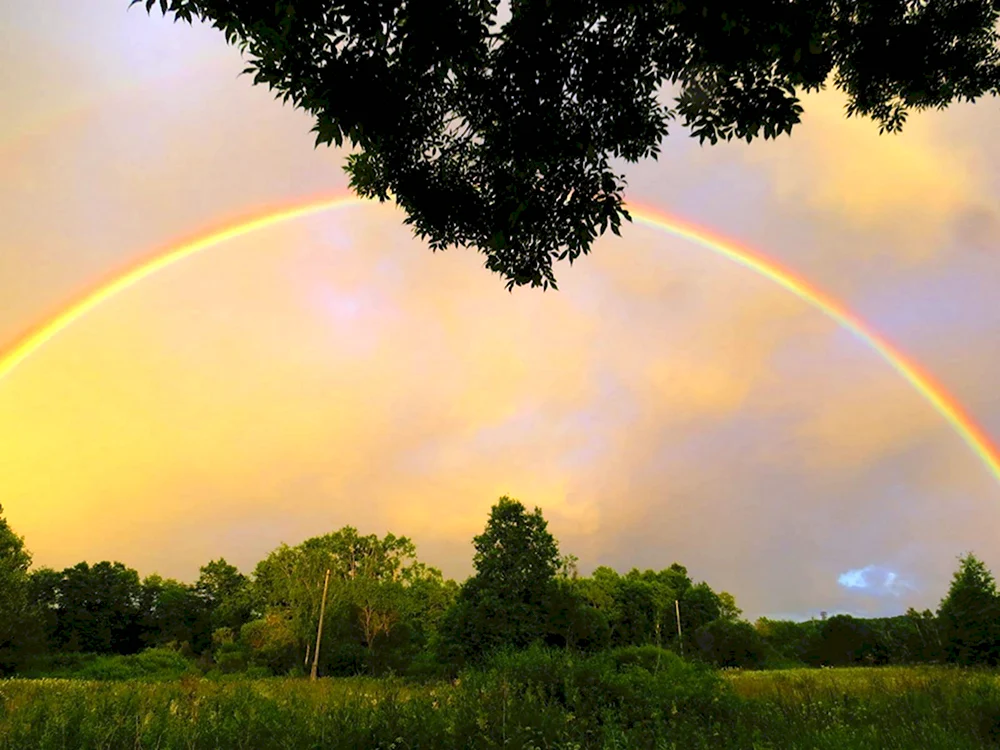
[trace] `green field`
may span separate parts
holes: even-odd
[[[933,668],[866,668],[715,673],[675,661],[649,669],[637,662],[618,669],[584,660],[572,666],[517,656],[486,671],[465,673],[458,683],[420,683],[354,678],[310,681],[284,678],[213,680],[191,677],[173,681],[11,680],[0,682],[0,748],[13,750],[155,748],[162,750],[306,748],[915,748],[1000,748],[1000,675],[994,672]]]

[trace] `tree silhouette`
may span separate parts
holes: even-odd
[[[498,0],[343,0],[339,3],[295,0],[131,0],[184,21],[208,21],[249,56],[247,73],[314,117],[317,145],[348,142],[358,149],[346,160],[352,188],[363,197],[395,200],[407,213],[406,223],[435,250],[453,246],[475,247],[486,255],[486,267],[504,277],[508,285],[556,286],[552,262],[587,254],[596,236],[630,218],[623,206],[624,177],[611,169],[612,158],[633,162],[656,155],[670,121],[677,118],[702,142],[789,134],[803,112],[797,94],[822,88],[829,79],[848,96],[847,114],[871,117],[883,131],[898,131],[911,111],[1000,92],[999,4],[991,0],[673,0],[651,3],[623,3],[610,0],[510,0],[510,20],[497,24]],[[659,91],[668,82],[679,91],[672,105],[661,104]]]
[[[994,578],[983,562],[970,553],[960,559],[960,565],[954,575],[948,593],[940,605],[939,614],[945,641],[945,652],[948,660],[965,665],[988,663],[995,666],[1000,658],[1000,599]]]

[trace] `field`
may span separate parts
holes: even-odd
[[[152,749],[268,750],[272,748],[686,748],[972,748],[1000,747],[1000,678],[996,673],[937,668],[871,668],[712,673],[680,663],[667,664],[653,673],[636,664],[607,673],[580,663],[568,671],[555,665],[514,659],[484,672],[467,673],[457,682],[422,684],[357,678],[310,681],[282,678],[213,680],[191,677],[170,681],[7,680],[0,683],[0,747],[4,750]]]

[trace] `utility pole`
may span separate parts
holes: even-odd
[[[681,626],[680,616],[679,609],[679,600],[675,600],[675,607],[677,623],[678,636],[678,640],[680,647],[680,653],[683,659],[683,646]]]
[[[317,633],[316,645],[313,656],[310,679],[314,681],[318,679],[318,660],[320,649],[323,626],[325,615],[325,609],[330,573],[328,568],[325,575],[324,587]]]

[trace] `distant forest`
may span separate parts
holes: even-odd
[[[54,670],[86,655],[135,655],[150,649],[172,650],[208,674],[297,675],[400,675],[419,678],[448,678],[499,649],[523,649],[537,644],[589,653],[624,646],[656,645],[719,667],[764,668],[931,663],[996,664],[1000,655],[1000,601],[991,572],[972,554],[961,558],[950,587],[936,612],[910,610],[901,616],[867,619],[844,615],[803,622],[761,619],[745,622],[733,596],[692,580],[684,566],[623,573],[601,566],[589,576],[579,576],[574,556],[562,554],[539,509],[529,512],[521,502],[503,496],[492,508],[483,533],[475,538],[474,574],[460,585],[418,560],[414,544],[407,537],[363,535],[351,527],[275,549],[247,576],[221,558],[205,564],[193,585],[153,575],[144,578],[120,562],[81,563],[63,570],[32,569],[28,550],[0,514],[0,674],[37,673],[42,666]]]

